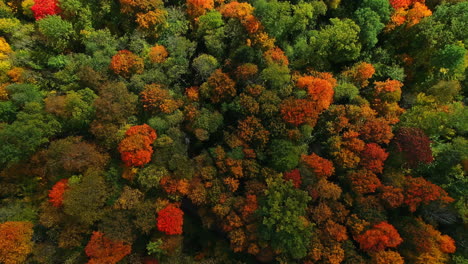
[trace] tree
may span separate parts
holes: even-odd
[[[365,168],[375,173],[381,173],[383,170],[383,165],[389,154],[382,148],[378,145],[374,143],[370,143],[366,144],[365,148],[361,153],[361,160],[360,164]]]
[[[33,235],[33,224],[30,222],[5,222],[0,224],[0,261],[5,264],[16,264],[25,263],[27,257],[32,251],[33,244],[31,240]]]
[[[128,129],[125,134],[126,136],[119,145],[119,152],[121,153],[121,157],[124,162],[128,167],[137,166],[143,166],[151,160],[151,156],[153,152],[152,143],[156,140],[157,136],[155,130],[145,124],[138,126],[134,126]]]
[[[16,120],[11,124],[5,126],[0,131],[0,141],[4,143],[0,145],[0,164],[11,164],[16,163],[27,158],[37,150],[42,145],[49,142],[49,138],[51,137],[60,131],[60,124],[49,115],[45,114],[42,110],[40,105],[36,103],[28,103],[25,107],[24,111],[18,113]]]
[[[54,48],[59,52],[63,51],[68,45],[74,34],[73,27],[71,23],[67,21],[62,19],[59,15],[52,15],[41,19],[37,23],[39,28],[39,32],[45,36],[46,44]]]
[[[178,235],[182,234],[183,216],[184,215],[183,211],[176,207],[172,205],[168,205],[163,209],[158,212],[157,221],[157,227],[159,231],[163,232],[168,235]]]
[[[156,63],[161,63],[165,62],[169,54],[168,53],[166,49],[163,45],[154,45],[150,50],[149,55],[148,55],[151,62]]]
[[[85,248],[85,252],[89,258],[88,264],[114,264],[118,262],[131,252],[131,246],[121,241],[114,241],[106,237],[103,233],[98,231],[94,231],[88,243]]]
[[[34,0],[34,4],[31,8],[32,11],[36,20],[39,20],[46,17],[47,16],[51,15],[55,15],[61,13],[61,9],[58,4],[58,0]]]
[[[398,232],[392,225],[386,222],[382,222],[375,225],[370,229],[363,234],[356,237],[356,241],[358,241],[362,250],[373,252],[374,251],[382,251],[389,247],[397,247],[403,241]]]
[[[278,139],[273,139],[270,144],[270,155],[271,159],[270,162],[272,167],[278,171],[283,172],[292,170],[298,166],[300,160],[300,156],[303,151],[303,147],[295,145],[291,141]]]
[[[283,173],[283,177],[285,181],[290,181],[292,182],[294,187],[296,188],[300,188],[302,182],[301,177],[301,175],[299,169],[295,169],[294,170],[287,172],[285,172]]]
[[[404,156],[407,163],[410,167],[415,167],[420,164],[429,164],[434,160],[430,146],[431,142],[430,140],[421,129],[417,128],[406,128],[404,127],[399,129],[396,135],[395,140],[397,151],[401,152]]]
[[[200,89],[200,93],[203,97],[211,100],[211,102],[216,103],[222,102],[235,96],[237,92],[235,86],[235,82],[225,73],[220,69],[216,69],[211,75],[206,82],[201,85]]]
[[[113,56],[109,67],[113,72],[126,78],[130,77],[134,74],[139,74],[143,73],[144,66],[143,59],[139,57],[135,54],[130,51],[126,50],[120,50],[117,54]]]
[[[292,182],[285,182],[280,178],[271,178],[267,180],[268,187],[265,191],[265,197],[261,199],[259,208],[257,212],[258,216],[262,219],[260,223],[259,230],[260,238],[265,241],[269,242],[275,250],[280,250],[285,255],[289,255],[294,259],[299,259],[305,257],[311,240],[312,232],[312,225],[305,217],[307,205],[311,198],[303,191],[294,188]]]
[[[313,153],[309,155],[302,155],[301,159],[304,164],[312,170],[316,177],[321,178],[326,178],[332,176],[334,173],[335,169],[332,162],[326,159],[321,157],[314,153]]]
[[[440,187],[428,181],[421,177],[415,178],[408,176],[406,180],[405,189],[405,198],[404,203],[409,206],[410,211],[413,212],[422,204],[428,204],[429,202],[439,200],[444,203],[450,203],[454,201],[454,199],[448,196],[447,192]]]
[[[63,204],[63,196],[65,192],[68,188],[68,179],[62,179],[55,184],[49,192],[48,196],[49,198],[49,202],[55,207],[61,207]]]

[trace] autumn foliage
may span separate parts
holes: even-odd
[[[332,176],[335,170],[332,162],[326,159],[321,157],[314,153],[313,153],[309,155],[304,155],[302,156],[302,160],[314,173],[317,177],[322,178],[322,177],[326,178]]]
[[[112,240],[107,237],[101,232],[95,231],[92,235],[90,240],[86,246],[85,251],[86,255],[90,258],[87,264],[114,264],[118,262],[131,252],[131,246],[121,241]]]
[[[294,187],[299,188],[302,182],[300,173],[299,169],[294,169],[294,170],[287,172],[283,173],[283,178],[287,181],[292,181]]]
[[[143,124],[145,125],[134,126],[128,129],[126,133],[125,132],[126,137],[121,141],[118,148],[121,155],[122,160],[127,167],[136,166],[143,166],[151,160],[151,156],[153,152],[152,144],[157,137],[155,130],[148,126],[149,125]]]
[[[433,159],[432,151],[430,146],[431,142],[429,138],[421,129],[415,128],[402,128],[398,130],[395,139],[395,143],[397,150],[403,154],[407,162],[410,167],[414,167],[420,164],[428,164],[432,162],[434,158]]]
[[[0,224],[0,262],[7,264],[18,264],[25,263],[28,255],[32,252],[32,248],[33,244],[31,241],[33,233],[33,224],[30,222],[5,222]]]
[[[366,231],[362,234],[356,237],[356,241],[358,241],[362,250],[369,251],[382,251],[389,247],[396,247],[403,241],[398,232],[392,225],[386,222],[382,222],[375,225],[370,229]]]
[[[438,200],[444,203],[450,203],[454,201],[454,199],[448,196],[447,192],[440,187],[428,181],[421,177],[414,178],[409,176],[406,180],[405,197],[404,203],[409,207],[410,211],[414,212],[422,204],[427,204],[432,201],[436,201]]]
[[[31,8],[32,11],[36,20],[39,20],[47,16],[52,15],[59,14],[61,11],[58,0],[34,0],[34,4]]]
[[[48,197],[49,197],[49,201],[54,207],[58,207],[62,206],[63,202],[63,196],[65,192],[68,188],[68,179],[62,179],[55,184],[49,192]]]
[[[182,228],[183,224],[183,216],[184,214],[182,210],[172,205],[168,205],[168,206],[158,212],[157,221],[157,226],[158,230],[168,235],[179,235],[183,232]]]
[[[139,57],[135,54],[127,50],[120,50],[117,54],[113,56],[111,61],[110,68],[113,72],[126,78],[128,78],[133,74],[142,73],[144,66],[143,59]]]

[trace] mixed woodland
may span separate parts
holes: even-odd
[[[466,108],[468,88],[468,0],[58,0],[0,0],[0,264],[249,264],[260,263],[295,264],[468,264],[468,113]]]

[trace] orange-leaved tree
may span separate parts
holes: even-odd
[[[68,188],[68,179],[62,179],[56,183],[49,192],[48,196],[49,198],[49,202],[55,207],[61,207],[63,203],[63,196],[65,192]]]
[[[18,264],[25,263],[27,257],[32,251],[32,244],[31,240],[33,233],[33,224],[30,222],[6,222],[0,224],[0,262],[6,264]]]
[[[114,264],[118,262],[131,252],[131,245],[126,244],[122,241],[118,241],[112,240],[108,238],[101,232],[95,230],[92,235],[90,240],[86,246],[85,251],[86,255],[90,258],[87,264]]]
[[[125,134],[126,136],[120,143],[118,149],[121,154],[121,157],[126,166],[130,167],[133,166],[142,166],[146,164],[151,160],[151,156],[153,152],[152,144],[157,137],[156,131],[146,124],[130,127]]]

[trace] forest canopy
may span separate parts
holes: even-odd
[[[468,86],[468,0],[147,0],[1,0],[0,5],[0,264],[253,264],[257,263],[344,264],[468,264],[468,113],[466,109]]]

